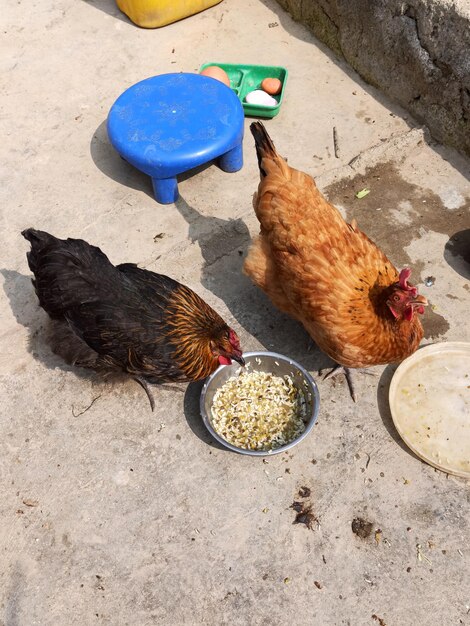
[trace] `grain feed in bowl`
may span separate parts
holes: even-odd
[[[243,370],[238,376],[232,376],[214,395],[212,406],[212,425],[216,432],[232,445],[249,450],[273,450],[289,443],[299,437],[305,431],[307,415],[304,393],[297,388],[289,375],[277,376],[268,372]]]

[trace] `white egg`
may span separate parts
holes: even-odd
[[[277,106],[278,104],[277,100],[265,92],[261,90],[254,90],[246,95],[245,100],[247,103],[265,106]]]

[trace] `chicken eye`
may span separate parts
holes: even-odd
[[[400,299],[399,295],[395,294],[393,297],[393,299],[395,302],[399,302],[400,300]]]

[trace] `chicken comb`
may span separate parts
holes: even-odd
[[[411,268],[405,268],[400,271],[399,277],[399,282],[400,288],[411,293],[412,297],[414,297],[418,294],[418,289],[415,287],[408,284],[408,280],[411,275]]]

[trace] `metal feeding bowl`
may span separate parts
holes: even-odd
[[[212,409],[214,397],[219,388],[223,386],[229,378],[237,375],[241,366],[237,363],[227,366],[220,366],[206,381],[202,389],[200,400],[200,409],[204,424],[214,439],[227,448],[241,454],[255,456],[267,456],[280,453],[290,449],[308,436],[316,422],[320,403],[319,391],[315,382],[309,373],[300,365],[286,356],[272,352],[249,352],[243,354],[248,370],[269,373],[282,377],[288,375],[292,379],[295,386],[302,394],[306,407],[305,415],[303,419],[305,423],[305,430],[296,438],[286,444],[271,450],[254,450],[238,447],[225,440],[214,428]]]

